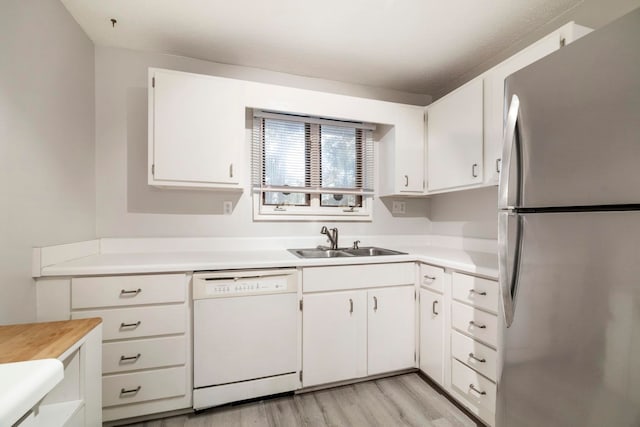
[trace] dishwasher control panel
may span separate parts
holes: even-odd
[[[297,286],[297,274],[296,270],[288,269],[286,270],[248,271],[242,272],[225,272],[197,273],[193,275],[193,299],[199,299],[255,295],[296,292]]]

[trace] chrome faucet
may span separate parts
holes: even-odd
[[[338,229],[336,228],[327,229],[327,227],[323,226],[320,232],[325,235],[326,235],[329,240],[331,244],[330,249],[333,250],[337,250],[338,248]]]

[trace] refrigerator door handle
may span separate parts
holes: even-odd
[[[500,292],[505,323],[507,328],[510,327],[513,321],[515,310],[515,300],[518,281],[522,235],[522,217],[516,213],[506,211],[498,213],[498,250],[499,278]],[[513,260],[513,265],[509,266],[508,258],[509,250],[509,217],[515,217],[517,226]]]
[[[518,120],[519,110],[519,100],[518,96],[513,94],[506,120],[503,138],[503,147],[502,160],[499,177],[499,185],[498,208],[505,209],[509,207],[509,176],[511,168],[512,156],[516,142],[516,125]],[[516,203],[519,203],[519,194],[516,198]],[[519,176],[520,171],[516,172]],[[518,187],[515,191],[519,191]]]

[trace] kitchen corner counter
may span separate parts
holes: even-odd
[[[47,277],[158,273],[236,269],[326,266],[333,265],[360,265],[399,262],[422,262],[497,279],[498,274],[496,254],[459,249],[429,246],[412,246],[386,245],[387,248],[402,251],[408,254],[367,257],[348,257],[329,259],[301,259],[283,249],[217,251],[149,252],[125,253],[107,253],[95,254],[43,267],[40,276]]]

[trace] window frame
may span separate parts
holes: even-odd
[[[264,204],[264,194],[270,191],[255,184],[257,179],[264,183],[265,164],[263,154],[259,155],[259,178],[255,177],[258,165],[252,164],[254,179],[252,191],[254,220],[264,220],[277,221],[281,220],[294,221],[332,220],[337,221],[372,221],[373,191],[347,192],[347,194],[354,194],[361,199],[361,206],[350,207],[321,205],[321,194],[333,194],[324,190],[297,191],[307,196],[308,205]],[[356,155],[356,164],[360,164],[360,174],[364,173],[367,162],[369,168],[373,168],[375,164],[375,145],[373,141],[373,134],[374,126],[358,122],[340,121],[329,119],[255,110],[253,120],[252,149],[255,151],[255,143],[265,144],[264,138],[260,142],[256,142],[256,120],[263,120],[267,118],[286,120],[293,118],[297,121],[304,121],[306,125],[317,126],[317,130],[309,130],[308,135],[316,131],[317,139],[306,137],[306,156],[310,158],[316,158],[316,164],[312,161],[307,172],[310,179],[322,183],[322,177],[321,158],[322,154],[321,125],[340,125],[354,128],[361,133],[360,142],[356,136],[356,144],[360,147]],[[375,172],[370,169],[370,184],[372,188]],[[363,187],[362,182],[364,177],[356,177],[357,186]],[[365,151],[370,158],[369,162],[365,161]],[[265,129],[261,128],[260,134],[264,137]],[[255,152],[252,161],[257,162]],[[263,144],[260,150],[265,151]]]

